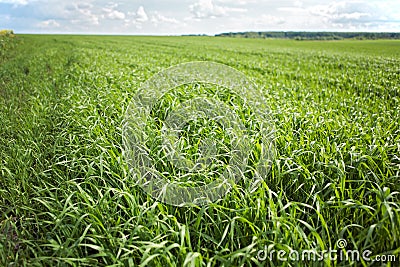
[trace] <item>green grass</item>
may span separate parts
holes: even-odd
[[[321,262],[280,262],[276,258],[269,262],[257,261],[257,252],[265,248],[290,251],[336,249],[336,241],[344,237],[348,243],[346,249],[371,250],[373,257],[393,253],[400,261],[400,97],[400,41],[334,41],[330,42],[277,40],[257,40],[199,37],[54,36],[20,35],[0,51],[0,266],[78,266],[109,265],[190,266],[321,265]],[[136,186],[122,155],[122,119],[129,102],[143,83],[160,70],[179,63],[200,60],[220,62],[240,70],[256,82],[260,94],[267,99],[276,132],[276,156],[269,174],[257,190],[250,192],[239,185],[222,200],[205,207],[178,208],[154,201]],[[367,262],[333,261],[325,260],[325,265],[371,265]]]

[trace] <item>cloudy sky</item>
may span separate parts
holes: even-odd
[[[159,0],[88,0],[84,1],[66,0],[0,0],[0,28],[14,29],[16,33],[91,33],[114,34],[211,34],[233,31],[290,30],[357,31],[387,31],[400,32],[400,0],[364,0],[342,1],[312,0]]]

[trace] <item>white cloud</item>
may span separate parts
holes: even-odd
[[[325,23],[345,27],[345,25],[361,26],[366,23],[379,19],[379,13],[376,6],[364,2],[358,1],[347,2],[341,1],[343,2],[334,2],[327,5],[319,5],[311,7],[309,9],[310,14],[317,16],[322,17]]]
[[[118,7],[120,5],[117,3],[113,2],[109,2],[106,7],[109,8],[113,9]]]
[[[111,3],[109,7],[106,7],[102,9],[106,14],[106,15],[102,17],[105,17],[110,19],[123,20],[125,19],[125,13],[122,12],[114,9],[119,6],[117,5],[119,4]]]
[[[177,19],[164,16],[158,12],[157,11],[153,13],[151,17],[151,22],[155,25],[157,26],[160,22],[161,23],[178,24],[180,22]]]
[[[41,21],[41,22],[37,24],[38,27],[43,28],[56,28],[60,27],[60,24],[56,21],[52,19],[48,19],[50,20]]]
[[[16,6],[21,5],[26,5],[28,4],[28,0],[0,0],[0,3],[13,4]]]
[[[122,20],[125,19],[125,14],[122,12],[116,10],[112,10],[114,11],[111,11],[108,15],[109,18],[114,19],[118,19]]]
[[[298,8],[304,7],[303,6],[303,2],[298,0],[295,0],[293,3],[294,6]]]
[[[128,18],[124,19],[124,23],[125,22],[124,26],[129,28],[129,26],[134,25],[136,29],[142,29],[144,24],[148,24],[149,20],[149,16],[145,10],[144,6],[139,6],[136,12],[129,11],[126,13]],[[154,25],[158,23],[158,19],[164,16],[159,15],[161,14],[157,15],[157,12],[153,12],[155,13],[151,16],[151,21]]]
[[[215,0],[216,2],[224,4],[228,4],[241,5],[247,5],[249,4],[256,3],[259,1],[257,0]]]
[[[76,7],[79,9],[89,9],[93,8],[93,5],[92,4],[83,2],[84,3],[80,3],[76,4]]]
[[[144,22],[148,21],[148,16],[146,12],[145,11],[143,6],[140,6],[137,11],[136,14],[136,21],[139,22]]]
[[[226,16],[230,13],[235,12],[246,12],[247,10],[248,9],[241,8],[237,8],[225,6],[214,4],[212,0],[199,0],[199,1],[189,6],[189,11],[193,14],[194,18],[199,19],[209,18],[222,17]]]
[[[255,19],[254,23],[256,27],[263,26],[275,26],[280,25],[285,23],[285,19],[282,17],[281,17],[270,15],[263,14],[263,15],[258,18]]]
[[[99,14],[95,14],[93,9],[93,5],[89,3],[73,3],[65,6],[63,12],[62,17],[69,20],[72,24],[89,25],[99,25],[99,19],[100,15]]]

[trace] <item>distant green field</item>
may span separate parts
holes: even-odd
[[[13,40],[1,37],[0,60],[0,266],[265,266],[340,266],[399,265],[400,259],[400,41],[309,41],[219,38],[213,37],[144,37],[110,36],[17,35]],[[228,65],[246,74],[257,86],[260,95],[266,98],[275,130],[276,157],[268,175],[253,193],[239,184],[223,199],[204,207],[180,208],[157,202],[136,186],[122,155],[122,122],[125,110],[142,83],[161,70],[177,64],[192,61],[212,61]],[[319,253],[328,249],[342,251],[355,250],[360,251],[360,261],[343,258],[316,260],[279,259],[275,251],[284,250],[286,254],[311,250]],[[369,259],[383,262],[374,263],[361,257],[361,252],[370,251]],[[341,239],[347,240],[345,250],[336,242]],[[260,259],[263,254],[271,252],[272,258]]]

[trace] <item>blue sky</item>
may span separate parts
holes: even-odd
[[[172,34],[212,34],[233,31],[291,30],[334,31],[381,31],[400,32],[400,0],[360,0],[348,1],[284,0],[280,1],[240,0],[125,0],[118,1],[98,0],[79,1],[71,0],[0,0],[0,28],[12,29],[18,33],[90,33],[113,34],[159,34],[163,35]]]

